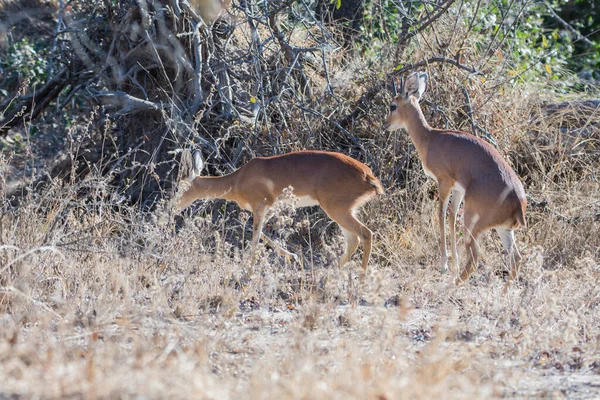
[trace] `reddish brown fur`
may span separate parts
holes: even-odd
[[[468,252],[471,256],[458,281],[466,280],[476,267],[477,255],[475,242],[480,233],[491,228],[496,228],[507,232],[512,236],[511,230],[520,226],[525,226],[526,196],[519,178],[494,147],[485,141],[464,132],[434,129],[429,126],[419,106],[419,97],[425,87],[422,81],[420,88],[417,78],[422,79],[424,74],[414,74],[406,80],[408,87],[404,87],[402,93],[394,99],[392,104],[396,106],[387,117],[385,125],[389,129],[406,128],[417,150],[424,167],[438,181],[440,193],[440,205],[439,209],[443,271],[447,262],[444,221],[451,192],[460,202],[461,194],[457,184],[464,190],[465,218],[465,225],[471,235],[466,240]],[[454,258],[456,258],[454,224],[459,204],[449,203],[451,210],[451,233]],[[515,248],[517,262],[511,270],[511,278],[516,275],[520,256]]]
[[[237,202],[240,206],[253,212],[255,219],[253,248],[258,240],[262,223],[267,209],[274,204],[285,189],[291,186],[296,197],[309,196],[320,205],[329,216],[345,229],[356,235],[365,243],[365,254],[362,267],[366,270],[371,244],[371,231],[354,217],[354,211],[368,201],[378,193],[384,193],[380,182],[373,174],[369,167],[348,156],[339,153],[320,151],[300,151],[277,156],[253,159],[231,174],[220,177],[197,177],[192,181],[191,186],[182,196],[179,202],[179,209],[184,209],[197,199],[208,198],[220,198]],[[347,261],[343,255],[341,263]]]

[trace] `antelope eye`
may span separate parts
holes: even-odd
[[[397,109],[397,105],[394,103],[393,102],[390,106],[390,111],[392,112],[396,110]]]

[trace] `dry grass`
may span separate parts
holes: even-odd
[[[600,330],[599,305],[598,223],[590,219],[566,222],[549,212],[532,210],[529,228],[518,235],[526,257],[520,282],[502,295],[502,262],[496,238],[490,235],[482,242],[484,265],[465,286],[453,287],[451,277],[437,273],[437,252],[433,201],[428,196],[431,184],[413,185],[380,198],[365,208],[365,217],[377,236],[374,258],[367,276],[361,281],[356,260],[339,272],[330,265],[341,249],[340,234],[324,225],[308,230],[320,217],[283,212],[297,222],[277,228],[284,237],[289,229],[304,233],[296,242],[311,240],[312,246],[304,247],[308,266],[302,271],[265,249],[260,266],[250,281],[242,281],[245,254],[240,252],[243,232],[250,233],[246,214],[228,219],[229,212],[195,213],[177,233],[167,215],[147,215],[127,207],[119,208],[105,197],[101,178],[86,204],[76,201],[77,189],[58,182],[13,210],[5,203],[1,227],[1,291],[0,376],[2,396],[57,398],[73,397],[228,398],[435,398],[552,397],[591,398],[598,395]],[[582,185],[588,175],[559,192],[538,190],[562,211],[589,201],[599,189]]]
[[[373,100],[373,109],[351,129],[372,156],[388,192],[364,208],[365,221],[375,232],[374,253],[368,274],[361,281],[357,256],[341,271],[333,267],[343,245],[339,233],[319,210],[283,211],[267,226],[273,235],[284,238],[290,248],[304,252],[305,269],[286,263],[266,248],[250,281],[242,278],[247,269],[245,249],[250,233],[249,215],[221,201],[189,214],[182,228],[161,211],[151,215],[126,204],[107,187],[108,178],[91,175],[75,186],[58,181],[49,183],[43,191],[31,191],[15,209],[3,195],[0,241],[0,398],[252,398],[360,399],[499,398],[595,398],[600,397],[600,223],[594,216],[600,206],[598,113],[569,111],[551,114],[542,111],[544,103],[560,101],[549,86],[512,85],[497,59],[485,81],[472,78],[448,65],[431,65],[426,112],[433,125],[471,130],[463,111],[462,85],[467,86],[478,123],[495,135],[499,149],[518,171],[532,200],[548,202],[546,207],[529,207],[528,228],[517,234],[525,258],[519,282],[502,294],[504,263],[495,233],[481,239],[482,265],[467,284],[455,288],[452,276],[439,275],[434,183],[426,180],[405,133],[381,134],[380,126],[390,95],[384,92]],[[290,111],[288,125],[294,132],[285,148],[331,148],[333,139],[322,120]],[[373,67],[366,74],[332,71],[337,93],[351,105],[380,72]],[[435,54],[419,42],[409,62]],[[367,71],[366,61],[357,58],[352,64]],[[230,130],[233,135],[248,129],[243,124]],[[268,149],[254,148],[249,152],[263,155]]]

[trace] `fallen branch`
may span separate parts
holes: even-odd
[[[92,93],[90,96],[103,105],[120,106],[123,108],[119,113],[124,113],[123,110],[132,111],[137,111],[148,110],[159,111],[167,108],[161,104],[138,98],[121,91],[116,91],[112,92],[102,91],[103,92]]]

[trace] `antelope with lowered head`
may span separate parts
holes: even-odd
[[[357,249],[359,242],[363,243],[364,249],[362,263],[362,268],[366,272],[372,245],[372,232],[354,216],[357,210],[376,195],[384,192],[380,182],[366,165],[341,153],[318,151],[299,151],[276,156],[255,158],[231,174],[218,177],[199,177],[204,165],[200,150],[194,150],[192,157],[192,175],[185,178],[191,185],[179,198],[177,206],[177,213],[199,199],[219,198],[234,201],[242,208],[253,213],[253,235],[251,245],[251,259],[254,263],[259,238],[263,237],[279,254],[296,258],[293,254],[275,244],[261,232],[268,210],[280,199],[285,189],[291,187],[297,199],[296,207],[319,205],[340,227],[347,241],[347,247],[337,266],[342,267]]]
[[[400,94],[395,93],[383,128],[389,131],[405,128],[416,148],[426,174],[438,182],[440,201],[438,211],[440,229],[441,271],[448,272],[448,257],[446,247],[445,219],[448,206],[450,210],[450,235],[452,250],[452,265],[454,270],[458,272],[458,257],[456,247],[455,222],[460,203],[464,200],[465,241],[468,259],[465,268],[456,280],[456,284],[466,281],[477,267],[478,257],[476,241],[483,231],[494,228],[500,237],[507,253],[510,273],[506,286],[517,276],[521,256],[515,242],[513,230],[521,226],[525,227],[526,196],[522,185],[517,175],[494,147],[483,140],[467,133],[456,131],[435,129],[429,126],[420,108],[419,101],[427,86],[427,74],[416,72],[400,83]]]

